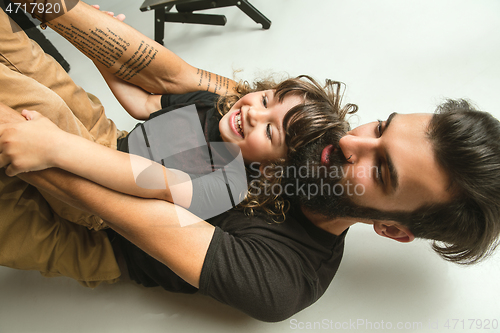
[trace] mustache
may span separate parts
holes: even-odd
[[[327,157],[330,166],[336,166],[338,167],[343,166],[349,163],[342,150],[339,144],[340,138],[344,135],[339,135],[338,131],[331,131],[326,133],[320,138],[301,147],[295,150],[293,154],[289,155],[288,159],[289,165],[293,165],[298,166],[307,164],[312,165],[321,165],[321,159],[323,151],[326,147],[332,145],[333,147]]]
[[[349,159],[353,156],[351,155],[350,154],[349,158],[346,158],[344,153],[341,148],[337,142],[333,149],[328,156],[329,165],[332,166],[345,166],[346,164],[350,164]]]
[[[317,140],[301,147],[289,158],[289,164],[295,167],[299,172],[293,175],[284,175],[282,182],[283,186],[287,186],[295,190],[287,197],[294,204],[302,205],[310,209],[310,210],[328,217],[338,217],[346,214],[346,209],[350,208],[350,200],[346,195],[347,191],[342,181],[350,170],[351,165],[348,161],[339,145],[339,140],[345,134],[335,131],[332,133],[327,133]],[[321,161],[323,150],[332,144],[334,149],[329,149],[328,160],[328,166],[323,165]],[[302,192],[301,189],[308,189]]]

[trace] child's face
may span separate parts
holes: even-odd
[[[244,159],[246,163],[272,161],[286,156],[287,151],[287,147],[285,143],[285,134],[283,130],[283,119],[287,112],[293,107],[303,102],[303,98],[293,95],[287,95],[281,103],[275,97],[273,89],[251,93],[246,95],[236,102],[228,113],[224,115],[219,124],[220,133],[224,141],[234,143],[240,147]]]

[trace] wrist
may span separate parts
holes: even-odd
[[[61,130],[55,133],[50,146],[47,152],[47,161],[50,167],[54,167],[64,169],[69,159],[72,159],[72,156],[74,144],[72,144],[75,138],[79,138],[78,137],[69,133],[65,132]]]

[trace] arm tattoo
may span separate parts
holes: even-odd
[[[204,70],[198,69],[196,74],[199,75],[199,80],[198,87],[201,87],[203,90],[215,93],[221,95],[226,95],[229,91],[229,85],[230,81],[228,78],[214,74],[210,72]],[[212,76],[215,76],[215,78],[212,83]]]
[[[114,74],[118,77],[124,80],[129,80],[146,68],[156,57],[158,50],[144,41],[142,41],[130,58],[120,61],[125,52],[130,48],[131,44],[108,28],[104,30],[98,28],[90,29],[86,31],[80,29],[71,24],[68,26],[58,23],[55,28],[82,52],[90,58],[102,64],[109,69],[117,63],[122,65]]]

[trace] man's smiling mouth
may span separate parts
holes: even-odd
[[[328,167],[329,167],[330,163],[330,157],[332,153],[336,151],[337,148],[332,144],[329,144],[331,145],[327,145],[322,151],[321,156],[321,165]]]

